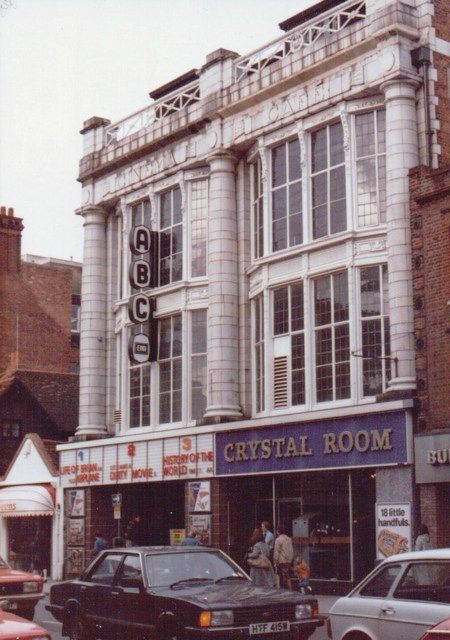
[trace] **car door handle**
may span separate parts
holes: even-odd
[[[381,607],[381,611],[386,614],[389,615],[391,615],[395,613],[395,609],[392,607],[386,606],[386,605]]]
[[[116,596],[120,595],[120,593],[122,592],[113,590],[109,593],[112,593],[110,594]]]

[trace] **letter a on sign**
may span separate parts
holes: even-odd
[[[135,227],[130,231],[129,240],[129,244],[131,252],[136,255],[147,253],[150,249],[151,236],[150,231],[146,226],[140,225]]]

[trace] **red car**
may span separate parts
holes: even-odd
[[[47,631],[38,625],[34,623],[7,612],[0,610],[0,640],[51,640],[51,637]]]
[[[34,618],[34,610],[37,603],[44,596],[43,591],[44,579],[39,575],[16,570],[10,567],[7,562],[0,557],[0,608],[6,611],[16,613],[30,620]]]
[[[421,640],[450,640],[450,617],[449,617],[438,624],[428,631],[422,636]]]

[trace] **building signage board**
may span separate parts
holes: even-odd
[[[368,467],[412,462],[410,453],[411,427],[408,414],[403,411],[382,413],[276,426],[262,427],[258,429],[239,430],[215,433],[216,476],[315,470],[331,468]]]
[[[203,434],[196,436],[167,438],[158,440],[131,442],[72,450],[60,451],[60,465],[61,483],[63,487],[90,486],[112,484],[122,484],[159,481],[171,479],[192,479],[212,476],[214,463],[213,434]]]
[[[376,524],[376,539],[377,559],[384,559],[396,554],[411,551],[412,542],[411,521],[411,508],[410,503],[394,504],[383,504],[377,503],[375,520]]]
[[[415,449],[415,460],[416,482],[420,484],[427,483],[446,483],[450,482],[450,432],[429,435],[425,436],[416,436],[414,441]]]

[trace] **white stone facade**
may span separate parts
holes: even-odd
[[[245,57],[220,49],[210,55],[195,81],[170,93],[142,111],[111,125],[99,118],[86,122],[80,174],[85,232],[80,357],[80,439],[116,435],[181,429],[192,430],[205,423],[265,419],[289,419],[363,411],[384,391],[411,392],[415,386],[409,210],[408,170],[426,158],[421,74],[411,63],[411,50],[420,45],[433,47],[426,4],[417,0],[350,0],[282,35],[279,39]],[[156,280],[144,291],[155,303],[151,342],[159,331],[158,350],[151,363],[132,372],[126,351],[132,326],[128,317],[130,251],[127,238],[139,203],[148,202],[149,224],[160,254],[148,257]],[[198,329],[200,318],[192,313],[206,309],[206,326]],[[194,187],[204,181],[208,191]],[[320,315],[323,304],[329,319]],[[369,343],[376,333],[376,347]]]

